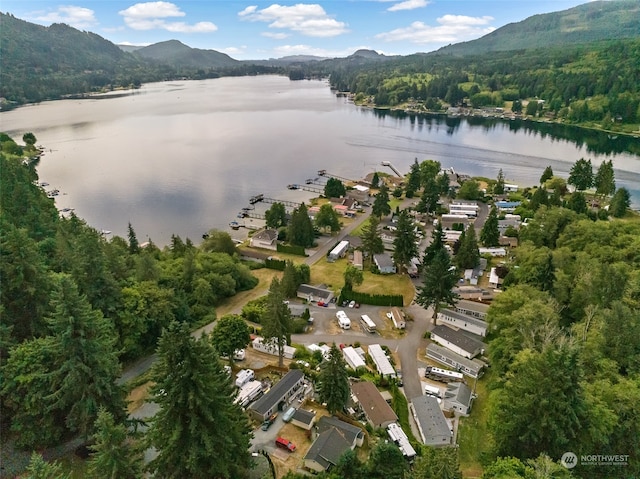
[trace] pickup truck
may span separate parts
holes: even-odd
[[[274,413],[262,423],[261,429],[264,431],[267,431],[271,425],[275,422],[276,419],[278,414]]]

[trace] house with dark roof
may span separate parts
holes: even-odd
[[[250,242],[251,247],[268,249],[273,250],[277,250],[277,242],[278,234],[277,230],[273,229],[266,228],[257,232],[251,237]]]
[[[334,295],[333,291],[327,289],[319,286],[318,287],[305,284],[301,284],[297,291],[297,297],[306,300],[310,302],[319,301],[330,302]]]
[[[467,385],[462,382],[457,382],[453,383],[448,383],[443,399],[443,410],[452,411],[464,415],[468,415],[470,411],[473,398],[472,390]]]
[[[301,408],[298,408],[294,414],[291,423],[303,429],[307,430],[311,430],[315,422],[316,418],[316,413],[312,411],[308,411]]]
[[[285,408],[302,387],[304,383],[304,374],[300,369],[295,369],[290,371],[264,395],[250,406],[249,411],[252,417],[258,422],[262,422],[274,413]]]
[[[314,441],[304,458],[304,466],[307,470],[318,472],[327,471],[338,463],[339,459],[346,451],[355,449],[363,444],[364,436],[363,430],[358,427],[351,425],[334,417],[324,416],[319,420],[315,429],[316,436]]]
[[[469,334],[465,334],[446,325],[437,325],[431,332],[431,339],[441,345],[466,358],[471,359],[483,353],[486,345],[479,340],[474,338]]]
[[[479,319],[485,320],[489,308],[489,304],[462,299],[457,302],[455,306],[455,310],[463,314],[475,317]]]
[[[398,419],[397,415],[384,399],[375,385],[368,381],[360,381],[352,383],[351,388],[352,392],[363,411],[369,423],[372,427],[377,428],[386,427],[390,424],[395,423]]]
[[[448,423],[439,405],[437,398],[429,395],[425,395],[414,398],[410,404],[410,409],[417,425],[423,443],[428,446],[447,446],[451,445],[453,434],[451,425]]]

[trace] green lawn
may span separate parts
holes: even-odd
[[[482,456],[489,452],[490,446],[490,442],[489,433],[487,427],[488,409],[487,405],[489,392],[487,385],[489,381],[490,371],[483,378],[478,381],[476,388],[477,397],[473,402],[470,416],[461,418],[458,431],[459,459],[460,458],[461,469],[465,478],[479,478],[482,474]],[[469,386],[473,388],[473,381],[470,381]]]

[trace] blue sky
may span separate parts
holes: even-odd
[[[117,44],[147,45],[166,40],[176,39],[191,47],[217,50],[240,60],[274,58],[300,54],[330,57],[344,57],[361,48],[372,49],[387,55],[432,51],[448,44],[476,39],[506,24],[520,21],[533,15],[562,10],[588,2],[584,0],[333,0],[306,3],[281,1],[277,2],[222,0],[207,0],[142,2],[114,0],[65,0],[61,3],[55,1],[1,0],[0,9],[26,21],[47,26],[53,23],[65,23],[81,30],[91,31]]]

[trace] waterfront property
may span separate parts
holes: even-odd
[[[275,251],[277,248],[277,242],[278,234],[277,230],[265,228],[255,233],[250,239],[250,246],[256,248],[270,249]]]

